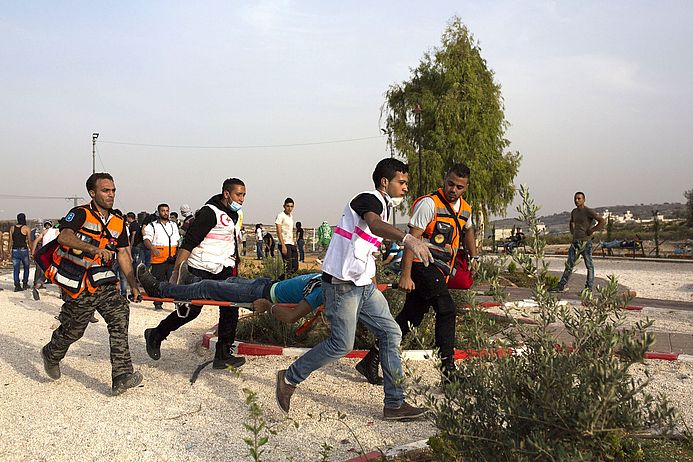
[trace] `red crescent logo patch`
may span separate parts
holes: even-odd
[[[230,218],[229,216],[225,214],[221,214],[220,217],[220,221],[223,226],[229,226],[230,222]]]

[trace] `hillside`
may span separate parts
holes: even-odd
[[[683,218],[685,215],[685,204],[681,203],[665,203],[661,204],[616,205],[595,207],[597,213],[603,213],[606,209],[615,214],[622,215],[627,211],[630,211],[636,219],[642,218],[647,219],[652,217],[652,212],[657,211],[665,216],[665,218]],[[570,211],[566,211],[559,213],[540,217],[540,222],[546,225],[548,233],[558,233],[567,232],[570,218]],[[523,226],[515,217],[490,221],[490,226],[495,226],[497,228],[511,228],[514,226]]]

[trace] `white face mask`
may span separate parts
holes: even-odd
[[[395,207],[396,207],[403,203],[404,197],[396,197],[398,198],[391,197],[390,199],[390,203]]]
[[[232,210],[233,212],[237,212],[242,209],[242,204],[240,204],[234,201],[233,200],[229,206],[230,210]]]

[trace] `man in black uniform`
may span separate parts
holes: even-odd
[[[235,227],[239,219],[238,213],[242,206],[246,193],[245,184],[240,179],[231,178],[224,181],[221,194],[214,195],[196,214],[195,218],[185,235],[178,251],[171,282],[177,283],[180,266],[187,261],[189,272],[203,279],[223,280],[236,275],[236,265],[238,258]],[[218,340],[213,365],[214,369],[225,369],[230,366],[239,367],[245,363],[245,358],[232,355],[231,348],[234,341],[238,319],[238,309],[230,307],[219,307]],[[152,359],[159,360],[161,343],[170,333],[196,318],[201,312],[202,306],[187,304],[163,319],[156,328],[146,329],[144,335],[148,354]]]

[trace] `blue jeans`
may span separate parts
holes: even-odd
[[[300,263],[305,261],[305,251],[304,253],[305,240],[300,238],[297,242],[298,254]]]
[[[28,248],[21,248],[17,249],[12,249],[12,258],[13,270],[14,282],[15,286],[19,286],[20,284],[19,274],[20,270],[20,263],[23,268],[23,275],[22,282],[24,285],[28,285],[29,275],[29,265],[30,265]]]
[[[592,240],[581,241],[575,240],[572,243],[569,249],[566,267],[558,285],[558,289],[564,289],[573,271],[578,255],[581,255],[584,261],[587,271],[587,276],[585,288],[592,290],[594,285],[594,267],[592,257]],[[584,242],[584,247],[580,253],[579,248]]]
[[[374,284],[359,287],[350,283],[342,284],[332,284],[322,281],[325,300],[325,312],[329,320],[331,329],[330,336],[292,363],[286,373],[286,379],[293,384],[298,384],[305,380],[313,371],[344,356],[353,349],[357,322],[361,321],[374,333],[379,342],[380,358],[384,379],[385,408],[399,408],[404,400],[404,391],[401,382],[403,375],[399,348],[402,336],[401,331],[391,315],[387,301]]]
[[[272,282],[270,278],[247,279],[240,277],[230,277],[223,281],[204,280],[188,285],[178,285],[165,282],[161,282],[159,287],[162,297],[180,300],[189,300],[204,299],[245,303],[250,303],[261,298],[265,298],[269,296],[269,288]]]
[[[259,241],[257,242],[256,243],[256,253],[257,259],[262,259],[263,257],[263,241]]]

